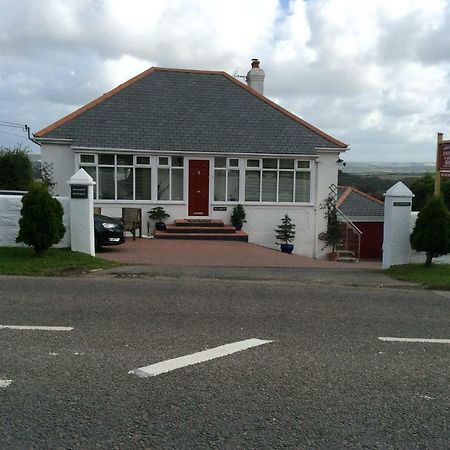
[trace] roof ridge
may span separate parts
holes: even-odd
[[[346,189],[344,193],[341,196],[336,203],[336,207],[338,207],[339,208],[344,202],[350,194],[352,191],[352,187],[350,186],[338,186],[339,189],[339,187],[344,188]]]

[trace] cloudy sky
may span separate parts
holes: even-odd
[[[443,132],[450,140],[450,0],[125,0],[0,0],[0,145],[12,145],[18,142],[33,147],[21,129],[3,126],[4,122],[27,124],[35,132],[151,66],[223,70],[231,74],[245,75],[249,68],[251,58],[258,57],[266,74],[265,95],[311,123],[350,145],[351,149],[344,157],[347,161],[433,161],[435,154],[436,132]]]

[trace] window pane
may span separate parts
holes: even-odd
[[[151,168],[136,168],[135,170],[136,184],[135,188],[136,192],[136,200],[151,200]]]
[[[228,201],[239,201],[239,171],[237,170],[230,170],[228,173]]]
[[[150,157],[146,157],[138,156],[136,158],[136,164],[143,165],[150,165]]]
[[[293,194],[294,172],[279,172],[279,202],[293,202]]]
[[[262,201],[276,202],[277,182],[277,171],[263,171],[262,188]]]
[[[133,164],[133,156],[131,155],[117,155],[117,165],[127,165],[132,166]]]
[[[95,156],[93,155],[80,155],[80,162],[83,163],[95,163]]]
[[[99,164],[110,165],[114,165],[115,161],[115,155],[105,154],[102,154],[98,155]]]
[[[260,171],[246,171],[245,195],[245,201],[260,201]]]
[[[169,193],[170,195],[169,186],[170,188],[169,181],[169,169],[158,169],[158,200],[169,200]]]
[[[296,172],[295,199],[296,202],[310,202],[310,172]]]
[[[98,182],[98,199],[115,199],[115,192],[114,171],[115,169],[111,167],[99,167],[98,170],[99,179]]]
[[[159,165],[162,166],[168,166],[169,164],[169,158],[167,157],[159,157],[158,162],[159,160]]]
[[[132,200],[133,198],[133,168],[119,167],[117,170],[117,199],[121,199]]]
[[[232,158],[234,159],[229,159],[229,166],[232,167],[238,167],[239,163],[239,161],[240,160]]]
[[[310,162],[308,161],[297,161],[297,168],[302,169],[309,169],[310,167]]]
[[[183,167],[184,159],[183,157],[172,157],[172,166],[177,167]]]
[[[277,164],[278,160],[276,159],[263,159],[263,168],[270,168],[275,169],[277,168]]]
[[[250,159],[248,160],[247,161],[247,167],[259,168],[260,166],[260,160],[258,159]]]
[[[214,161],[215,167],[221,168],[222,167],[226,167],[226,158],[218,157],[213,159],[215,160]]]
[[[294,167],[294,160],[292,159],[280,159],[280,169],[293,169]]]
[[[183,200],[183,169],[172,169],[172,193],[171,200]]]
[[[217,201],[225,201],[226,178],[226,171],[224,170],[215,170],[214,175],[215,173],[214,186],[214,200]]]

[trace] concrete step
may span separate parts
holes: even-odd
[[[185,233],[176,233],[165,231],[155,231],[155,239],[164,239],[197,240],[224,240],[237,241],[248,242],[248,234],[242,230],[240,231],[236,231],[233,233]]]
[[[339,256],[337,260],[337,262],[350,263],[358,263],[358,259],[354,257],[350,257],[344,256],[343,257]]]
[[[222,227],[224,226],[224,222],[222,220],[214,219],[179,219],[175,220],[174,225],[178,227]]]
[[[167,225],[165,230],[169,233],[178,233],[182,234],[187,233],[208,233],[233,234],[237,231],[232,225],[214,226],[187,226]]]

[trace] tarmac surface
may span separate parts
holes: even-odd
[[[231,448],[235,449],[314,448],[449,448],[450,344],[383,342],[378,337],[434,338],[449,339],[450,299],[444,295],[393,282],[389,287],[383,275],[358,271],[290,269],[193,268],[151,267],[162,275],[148,272],[148,265],[140,272],[135,268],[115,269],[116,273],[92,273],[85,277],[59,278],[0,277],[0,325],[73,326],[71,332],[0,329],[0,380],[12,380],[8,387],[0,387],[0,448],[5,449],[112,449]],[[145,379],[129,373],[133,369],[225,345],[254,338],[273,342]],[[350,285],[357,279],[360,287]]]

